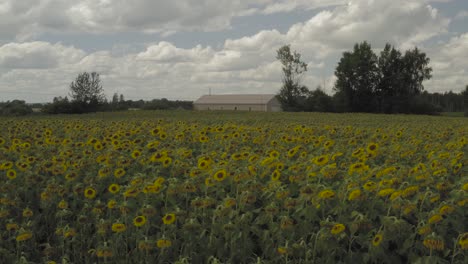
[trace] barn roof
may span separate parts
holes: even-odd
[[[194,102],[194,104],[258,104],[266,104],[277,96],[273,94],[223,94],[221,95],[204,95]]]

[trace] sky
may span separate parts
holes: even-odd
[[[82,72],[99,72],[106,96],[110,99],[115,92],[130,100],[165,98],[176,100],[194,100],[206,94],[253,93],[277,93],[281,87],[281,65],[276,58],[276,52],[282,45],[291,45],[291,49],[300,53],[309,67],[302,80],[303,84],[314,90],[319,85],[331,95],[335,80],[334,71],[343,52],[352,50],[355,43],[367,41],[378,54],[387,42],[403,51],[417,47],[431,59],[430,65],[433,69],[433,78],[423,83],[428,92],[462,91],[468,82],[468,0],[211,0],[0,0],[0,101],[19,99],[32,103],[52,101],[53,97],[69,95],[69,84]]]

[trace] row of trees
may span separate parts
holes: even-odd
[[[148,101],[138,100],[140,101],[125,100],[123,94],[114,94],[110,102],[106,99],[99,75],[99,74],[95,72],[89,73],[85,72],[80,74],[70,85],[70,99],[67,97],[55,97],[52,103],[47,104],[42,107],[42,112],[50,114],[76,114],[103,111],[124,111],[130,108],[138,108],[148,110],[181,109],[193,109],[193,104],[189,101],[171,101],[164,98]]]
[[[283,85],[279,92],[278,97],[285,111],[316,111],[390,113],[403,113],[432,114],[444,111],[463,111],[463,106],[468,108],[468,104],[463,104],[463,94],[448,93],[444,94],[431,94],[424,91],[423,81],[431,78],[432,69],[429,65],[430,59],[417,48],[401,52],[388,43],[378,57],[375,53],[368,42],[355,44],[353,51],[344,52],[336,68],[335,73],[337,80],[334,87],[334,96],[329,96],[319,88],[313,91],[301,84],[302,75],[307,71],[307,64],[301,60],[301,56],[297,51],[292,52],[289,45],[281,47],[277,52],[277,59],[282,63],[283,77]]]
[[[33,110],[31,106],[26,104],[26,102],[22,100],[11,100],[13,101],[1,102],[0,103],[0,115],[3,116],[18,116],[32,114]]]

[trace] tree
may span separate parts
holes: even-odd
[[[422,97],[418,98],[418,107],[414,108],[411,104],[424,89],[423,81],[431,78],[432,69],[428,66],[430,59],[416,48],[406,51],[404,55],[388,43],[378,57],[372,50],[371,47],[366,41],[360,44],[355,44],[353,52],[344,52],[342,57],[335,71],[337,79],[334,89],[336,93],[334,99],[338,111],[365,112],[409,113],[414,110],[419,113],[425,109],[435,109],[433,105],[421,101]]]
[[[360,44],[355,44],[353,52],[344,52],[342,57],[339,62],[335,72],[337,79],[334,89],[339,100],[339,110],[349,112],[372,112],[374,109],[376,104],[374,95],[378,85],[379,78],[379,74],[376,55],[373,51],[370,44],[364,42]]]
[[[334,111],[333,106],[332,97],[325,93],[321,87],[322,86],[318,86],[315,90],[311,91],[307,100],[306,110],[308,111],[321,112],[332,112]]]
[[[74,108],[74,112],[78,113],[89,112],[94,112],[98,110],[99,105],[105,101],[105,97],[103,91],[100,78],[98,73],[94,72],[90,73],[84,72],[79,74],[75,81],[70,84],[70,94]]]
[[[113,95],[111,104],[113,105],[117,105],[119,102],[119,97],[117,93],[114,93]]]
[[[380,72],[379,81],[377,86],[376,93],[378,104],[378,112],[391,113],[393,112],[394,98],[397,94],[399,90],[401,90],[403,85],[402,80],[402,57],[401,52],[397,50],[392,46],[390,44],[386,44],[385,48],[380,54],[378,61],[378,67]]]
[[[283,110],[288,111],[301,111],[303,107],[304,102],[308,94],[309,90],[305,86],[301,86],[300,83],[303,73],[307,71],[307,64],[301,60],[301,55],[295,51],[291,53],[290,45],[285,45],[280,48],[277,52],[277,59],[282,63],[283,79],[283,85],[277,97],[282,105]]]
[[[405,84],[399,92],[400,94],[404,94],[415,95],[420,94],[424,90],[424,86],[422,84],[423,80],[428,80],[432,77],[431,72],[432,72],[432,68],[428,66],[430,60],[425,53],[420,52],[416,46],[414,49],[406,51],[404,56],[402,59],[403,72],[402,79],[403,83]]]
[[[462,92],[463,98],[464,107],[465,111],[464,113],[465,117],[468,117],[468,85],[466,85],[465,90]]]
[[[5,103],[0,103],[0,115],[9,116],[18,116],[27,115],[33,113],[33,112],[32,108],[28,105],[27,105],[25,101],[21,100],[14,100],[12,101],[8,101]]]

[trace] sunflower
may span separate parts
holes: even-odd
[[[121,168],[117,168],[114,172],[114,177],[119,178],[123,177],[126,173],[125,169]]]
[[[32,238],[32,232],[28,231],[23,231],[25,232],[22,232],[18,235],[16,237],[16,241],[19,242],[28,240]]]
[[[271,175],[271,180],[274,181],[279,181],[281,176],[281,172],[280,171],[276,169],[276,171],[275,169]]]
[[[8,178],[8,179],[12,180],[16,178],[17,176],[17,174],[15,170],[13,169],[8,169],[6,173],[6,175]]]
[[[140,192],[141,191],[134,187],[132,187],[130,188],[124,192],[124,197],[128,198],[129,197],[136,197]]]
[[[108,201],[107,206],[109,209],[112,209],[116,207],[117,203],[115,200],[112,199]]]
[[[332,147],[335,143],[333,140],[327,140],[324,144],[325,149],[327,149],[327,150]]]
[[[429,234],[432,230],[430,226],[429,225],[425,225],[423,226],[419,228],[418,227],[417,233],[420,235],[425,235]]]
[[[164,224],[167,225],[173,224],[175,222],[176,218],[175,214],[171,213],[172,214],[166,214],[162,219]]]
[[[289,150],[288,149],[287,155],[290,159],[291,158],[295,156],[299,150],[301,148],[295,147],[293,148]]]
[[[288,248],[284,247],[278,247],[277,250],[278,254],[283,255],[289,254],[288,253]]]
[[[157,184],[149,184],[151,185],[146,185],[143,189],[143,193],[159,193],[161,191],[162,187],[161,185]]]
[[[15,223],[7,223],[6,226],[6,230],[9,231],[15,231],[19,229],[19,225]]]
[[[201,143],[205,143],[209,141],[209,138],[207,136],[203,135],[199,137],[199,142]]]
[[[348,197],[349,202],[350,201],[353,201],[359,199],[361,196],[361,191],[360,189],[356,189],[356,190],[351,191]]]
[[[159,248],[166,248],[171,246],[172,244],[171,240],[165,239],[159,239],[158,241],[157,239],[156,246]]]
[[[131,153],[131,157],[134,159],[136,159],[142,155],[140,154],[142,154],[140,150],[135,150]]]
[[[114,194],[118,193],[120,189],[120,185],[113,183],[115,184],[111,184],[108,188],[108,191],[113,194]]]
[[[410,186],[408,187],[402,191],[402,196],[406,198],[410,197],[417,193],[419,190],[419,186]]]
[[[468,231],[467,233],[463,233],[460,237],[458,243],[463,250],[468,250]]]
[[[230,208],[236,205],[237,203],[236,199],[232,198],[227,198],[223,201],[225,202],[223,203],[226,208]]]
[[[349,167],[348,174],[351,175],[354,173],[360,173],[369,170],[369,166],[362,162],[358,162],[353,164]]]
[[[111,228],[113,232],[118,233],[124,232],[126,229],[126,225],[122,223],[114,223]]]
[[[375,154],[377,153],[379,146],[377,143],[372,142],[367,145],[366,150],[368,153]]]
[[[79,175],[75,172],[71,172],[65,175],[65,178],[67,181],[71,181],[77,178],[78,176]]]
[[[331,234],[336,235],[337,235],[343,232],[346,228],[343,224],[339,223],[340,224],[336,224],[332,227],[331,232]]]
[[[438,223],[443,220],[443,219],[442,215],[438,214],[434,214],[436,215],[431,216],[428,221],[429,224],[434,224]]]
[[[448,205],[444,205],[439,209],[439,213],[442,215],[446,215],[451,213],[456,209],[452,206]]]
[[[146,223],[147,219],[145,216],[141,215],[142,216],[138,216],[133,219],[133,223],[136,227],[140,227],[144,225]]]
[[[61,209],[64,209],[68,208],[68,203],[66,201],[62,199],[58,204],[57,207]]]
[[[363,186],[364,189],[368,191],[372,191],[376,189],[377,188],[377,184],[376,183],[372,181],[367,181],[369,182],[366,182]]]
[[[360,148],[356,149],[356,150],[352,152],[352,157],[354,158],[358,158],[364,153],[364,149],[363,148]]]
[[[169,167],[172,163],[172,158],[168,157],[164,157],[166,158],[163,158],[161,162],[162,162],[164,168],[165,168]]]
[[[444,241],[435,237],[428,237],[423,240],[423,245],[427,248],[431,250],[434,250],[443,251],[445,246]]]
[[[33,215],[33,211],[31,209],[27,208],[25,208],[22,213],[23,217],[32,217]]]
[[[214,182],[212,177],[208,177],[210,178],[206,178],[205,181],[205,186],[209,187],[214,186],[215,182]]]
[[[278,151],[274,150],[273,150],[269,152],[269,157],[274,159],[279,158],[280,154]]]
[[[103,149],[104,147],[102,143],[98,142],[93,145],[95,146],[93,146],[96,151],[99,151]]]
[[[330,199],[334,197],[335,196],[335,192],[332,190],[327,189],[327,190],[322,191],[318,194],[319,198],[324,199]]]
[[[319,166],[322,166],[328,163],[329,159],[328,155],[323,155],[319,156],[314,159],[313,160],[314,163]]]
[[[113,256],[113,252],[111,248],[107,247],[101,247],[96,250],[96,256],[99,258],[109,258]]]
[[[382,197],[386,197],[390,195],[395,192],[395,189],[391,188],[387,188],[383,189],[378,192],[378,196]]]
[[[216,171],[213,176],[213,177],[215,180],[220,182],[224,180],[225,178],[226,180],[227,174],[226,170],[222,169],[217,171]]]
[[[91,199],[95,198],[96,194],[96,190],[94,188],[90,187],[89,187],[84,190],[84,196],[89,199]]]
[[[2,164],[2,169],[5,170],[12,169],[14,164],[13,162],[9,161],[5,162]]]
[[[383,240],[383,236],[380,232],[379,234],[375,235],[372,241],[372,245],[376,247],[380,245]]]
[[[202,159],[204,160],[199,160],[198,163],[198,168],[201,170],[208,170],[210,167],[210,163],[212,163],[208,160]]]

